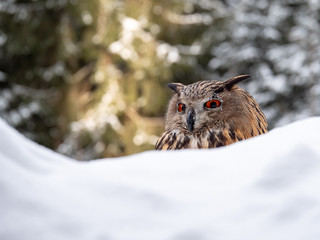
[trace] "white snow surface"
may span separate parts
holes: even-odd
[[[109,239],[122,240],[213,240],[246,240],[251,239],[268,240],[283,239],[320,240],[320,117],[313,117],[271,131],[267,134],[222,148],[208,150],[152,151],[115,159],[104,159],[86,162],[79,162],[60,155],[30,141],[0,120],[0,240],[72,240],[105,240]]]

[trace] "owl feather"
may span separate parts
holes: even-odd
[[[236,84],[249,78],[249,75],[242,75],[234,77],[222,82],[213,80],[205,81],[201,81],[188,85],[184,85],[180,83],[171,83],[167,85],[173,92],[173,96],[170,101],[165,119],[165,131],[157,142],[155,148],[158,150],[170,150],[192,148],[196,149],[203,148],[214,148],[228,145],[241,140],[250,138],[267,132],[267,121],[257,102],[250,94],[236,85]]]

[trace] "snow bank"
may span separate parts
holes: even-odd
[[[272,131],[265,135],[215,150],[189,150],[169,152],[157,152],[153,151],[117,159],[105,159],[88,162],[76,162],[42,147],[26,139],[0,120],[0,240],[8,240],[52,240],[102,240],[106,239],[127,240],[166,240],[210,240],[287,239],[316,240],[320,238],[320,118],[311,118]]]

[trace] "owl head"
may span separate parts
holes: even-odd
[[[203,132],[227,129],[233,129],[253,135],[257,135],[264,132],[257,132],[253,133],[253,131],[261,131],[256,129],[267,128],[266,120],[258,105],[251,95],[236,85],[236,84],[249,78],[249,75],[242,75],[234,77],[222,82],[213,80],[205,81],[201,81],[188,85],[184,85],[180,83],[171,83],[167,85],[174,93],[169,105],[166,117],[166,131],[182,131],[189,136]]]

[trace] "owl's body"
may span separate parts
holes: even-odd
[[[167,85],[175,92],[170,102],[166,116],[165,131],[156,144],[156,150],[169,150],[191,148],[213,148],[228,145],[238,141],[256,136],[267,132],[267,122],[265,117],[259,106],[250,94],[235,85],[235,84],[250,77],[246,75],[242,75],[222,82],[214,81],[200,81],[186,86],[178,83],[174,83]]]

